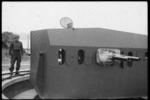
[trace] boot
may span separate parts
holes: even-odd
[[[19,75],[19,73],[20,72],[16,71],[15,75]]]

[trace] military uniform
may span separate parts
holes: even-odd
[[[22,42],[18,41],[15,41],[11,43],[10,46],[9,53],[11,56],[11,65],[9,69],[11,73],[11,75],[14,69],[14,65],[17,60],[16,70],[16,73],[17,75],[20,68],[21,59],[21,55],[23,55],[23,49]]]

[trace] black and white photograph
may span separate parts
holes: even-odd
[[[139,99],[148,100],[148,2],[144,1],[138,1],[134,2],[124,1],[84,1],[34,1],[2,1],[2,35],[2,60],[2,99],[115,99]]]

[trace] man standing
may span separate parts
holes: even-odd
[[[15,35],[14,37],[14,41],[10,44],[9,53],[11,57],[11,65],[9,69],[11,76],[12,76],[14,68],[14,65],[17,60],[16,69],[16,73],[14,74],[18,75],[20,73],[18,72],[20,68],[21,59],[23,55],[23,49],[22,42],[19,41],[19,35]]]

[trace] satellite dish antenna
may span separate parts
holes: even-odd
[[[64,18],[61,18],[60,23],[62,27],[66,28],[70,28],[74,29],[73,26],[73,22],[70,18],[66,17],[62,17]]]

